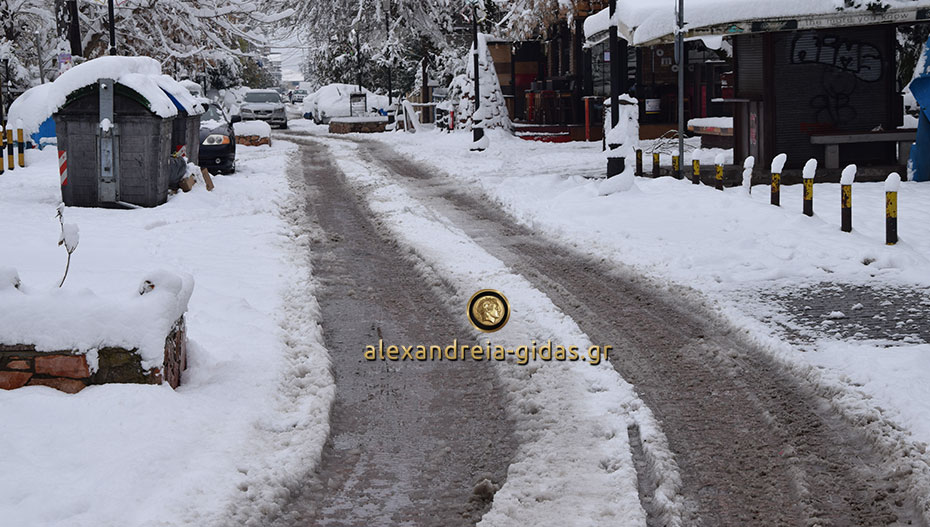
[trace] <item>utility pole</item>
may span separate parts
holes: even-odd
[[[479,112],[481,99],[480,98],[480,76],[478,26],[477,4],[478,0],[469,0],[472,6],[473,22],[473,55],[474,77],[474,93],[475,99],[473,115],[473,144],[470,150],[479,151],[483,151],[485,147],[479,143],[484,137],[484,129],[480,118],[481,114]]]
[[[608,34],[610,59],[610,96],[611,130],[618,126],[620,114],[619,97],[621,91],[627,91],[625,86],[627,62],[627,51],[626,42],[621,48],[617,25],[613,22],[616,9],[616,0],[609,0],[610,25]],[[622,145],[608,143],[607,166],[607,178],[621,174],[625,167],[625,159],[615,155],[612,151],[617,149]]]
[[[392,107],[392,74],[393,56],[392,54],[393,50],[389,50],[389,54],[392,55],[387,67],[387,87],[388,91],[389,107]],[[384,12],[385,23],[386,39],[390,40],[390,15],[391,1],[387,0]]]
[[[44,59],[41,44],[41,34],[37,29],[34,33],[37,51],[37,57],[40,76],[40,84],[45,82],[44,64]]]
[[[674,175],[681,180],[684,164],[684,131],[685,127],[684,106],[684,92],[685,70],[688,60],[685,49],[684,36],[684,0],[678,0],[677,19],[677,23],[678,31],[676,32],[675,47],[676,62],[678,66],[678,126],[679,174]]]
[[[112,55],[116,55],[115,32],[115,23],[114,4],[114,0],[108,0],[109,33],[109,45],[110,43],[109,54]]]
[[[356,50],[357,66],[357,76],[358,92],[361,93],[362,91],[362,62],[360,46],[360,41],[359,32],[355,31]]]
[[[3,87],[4,83],[3,79],[0,79],[0,126],[5,127],[6,121],[6,110],[4,93],[4,89]],[[9,82],[9,59],[5,58],[2,60],[6,74],[6,81]],[[1,158],[4,152],[0,151],[0,156]],[[2,128],[0,128],[0,133],[2,133]],[[0,164],[2,164],[2,159],[0,159]]]

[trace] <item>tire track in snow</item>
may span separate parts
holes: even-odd
[[[662,423],[682,472],[682,490],[688,503],[683,522],[688,525],[804,524],[809,525],[907,525],[920,521],[904,473],[888,467],[865,433],[837,416],[826,401],[817,396],[816,388],[803,382],[759,350],[730,333],[731,329],[670,291],[572,253],[519,226],[507,216],[426,170],[400,157],[388,147],[359,140],[370,162],[388,168],[391,180],[405,187],[490,251],[545,292],[596,341],[619,343],[621,351],[611,356],[615,367],[633,384]]]
[[[494,363],[510,390],[510,410],[515,416],[521,443],[505,484],[495,496],[493,506],[479,526],[568,525],[647,525],[647,518],[638,497],[637,476],[629,442],[628,428],[635,424],[642,432],[646,460],[657,476],[650,511],[654,513],[650,525],[680,525],[676,467],[648,410],[609,364],[553,363],[538,361],[522,367],[511,363]],[[350,153],[356,146],[342,141],[323,140],[340,150],[339,165],[386,229],[413,252],[413,258],[441,278],[456,291],[454,302],[460,309],[473,291],[490,286],[504,291],[515,308],[509,324],[489,341],[508,347],[549,339],[584,346],[592,342],[576,325],[523,277],[514,273],[436,211],[424,207],[402,189],[379,175],[379,163],[361,159]]]

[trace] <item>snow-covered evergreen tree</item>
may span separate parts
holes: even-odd
[[[485,129],[500,128],[510,130],[514,127],[511,122],[490,51],[487,46],[487,35],[479,33],[478,44],[480,93],[481,101],[479,108],[481,123]],[[450,99],[456,115],[457,127],[463,127],[469,130],[473,127],[474,101],[474,60],[472,56],[474,45],[468,52],[466,71],[464,75],[460,75],[455,78],[450,86]]]

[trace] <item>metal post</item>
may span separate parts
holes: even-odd
[[[392,105],[392,72],[393,56],[388,64],[387,69],[387,81],[389,105],[390,108]],[[391,4],[390,0],[387,0],[384,13],[385,15],[385,24],[386,38],[389,39],[390,35],[390,10]]]
[[[803,214],[807,216],[813,216],[813,200],[814,180],[811,178],[805,178],[803,181]]]
[[[636,149],[635,154],[635,174],[638,178],[643,176],[643,153],[641,149]]]
[[[614,129],[619,123],[619,96],[621,88],[620,83],[620,48],[617,28],[613,20],[616,7],[616,0],[609,0],[609,12],[611,19],[611,23],[609,27],[610,79],[610,103],[611,123],[610,130]],[[624,159],[613,157],[611,151],[619,147],[620,145],[610,143],[605,136],[605,143],[608,150],[607,177],[615,176],[623,171]],[[609,130],[607,135],[611,136]]]
[[[657,179],[660,175],[660,155],[658,152],[654,152],[652,156],[653,158],[653,177]]]
[[[697,158],[692,161],[692,183],[696,185],[700,183],[700,162]]]
[[[680,158],[678,155],[673,155],[672,157],[673,177],[677,179],[681,179],[682,175],[681,173]]]
[[[356,51],[357,73],[357,79],[358,91],[362,93],[362,62],[360,48],[360,41],[359,32],[357,31],[355,32],[356,46]]]
[[[897,192],[886,192],[886,245],[894,245],[898,242],[897,227]]]
[[[484,130],[480,119],[478,119],[480,106],[480,87],[478,26],[477,11],[477,0],[472,0],[473,22],[473,48],[474,84],[474,93],[475,99],[473,115],[473,145],[471,149],[476,151],[480,151],[484,150],[478,142],[484,137]]]
[[[843,184],[841,187],[841,230],[844,232],[852,232],[851,193],[852,185],[848,184]]]
[[[14,160],[14,143],[13,130],[12,125],[8,122],[6,125],[7,158],[7,168],[12,171],[15,167]]]
[[[41,39],[39,31],[34,32],[37,51],[38,63],[40,78],[40,83],[45,83],[44,62],[43,53],[41,45]]]
[[[79,11],[76,0],[68,0],[68,8],[70,21],[68,34],[71,50],[72,57],[82,56],[83,55],[80,31]]]
[[[109,30],[109,45],[110,43],[109,52],[110,55],[116,55],[115,32],[115,23],[114,4],[114,0],[108,0],[108,8]]]
[[[771,204],[776,206],[780,206],[780,173],[771,173]]]
[[[723,164],[715,164],[715,188],[718,190],[724,190],[723,181]]]
[[[0,78],[0,127],[5,126],[6,120],[5,113],[6,109],[4,93],[4,79]],[[8,83],[10,74],[9,69],[9,59],[4,59],[2,60],[6,77],[6,80]],[[0,156],[2,156],[2,150],[0,150]]]
[[[687,63],[687,57],[685,51],[684,36],[683,32],[684,24],[684,0],[678,0],[678,31],[676,35],[676,59],[678,66],[678,124],[679,146],[679,158],[684,159],[684,92],[685,70]],[[675,178],[682,178],[679,174],[675,173]]]
[[[25,167],[25,163],[24,150],[25,149],[24,134],[22,127],[22,121],[18,119],[17,124],[17,141],[18,159],[18,163],[20,167]]]

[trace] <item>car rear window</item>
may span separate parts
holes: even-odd
[[[249,92],[245,95],[244,102],[263,103],[280,103],[280,98],[277,93],[269,92]]]

